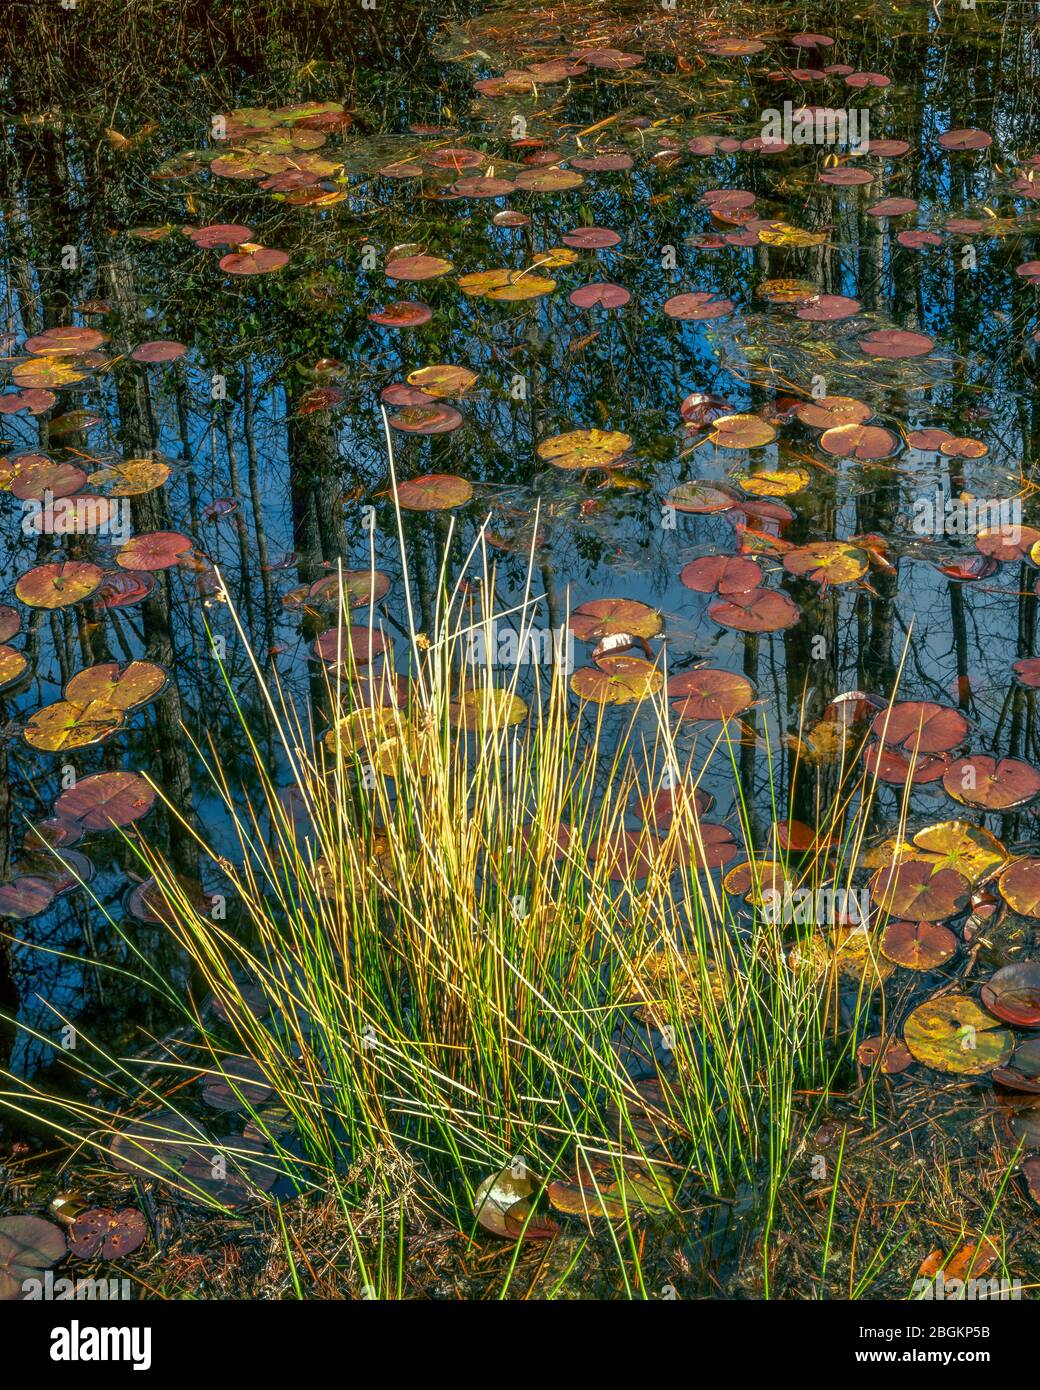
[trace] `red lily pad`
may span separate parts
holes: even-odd
[[[217,223],[193,229],[187,234],[196,246],[205,249],[212,249],[237,246],[252,239],[252,229],[241,224],[223,224]]]
[[[384,327],[397,328],[415,328],[423,325],[432,319],[432,309],[420,301],[402,300],[391,304],[386,308],[371,312],[367,316],[370,321]]]
[[[679,576],[682,585],[696,592],[705,593],[718,592],[722,597],[735,593],[743,593],[760,586],[763,578],[762,568],[754,561],[740,556],[718,555],[701,557],[684,566]]]
[[[99,566],[84,560],[42,565],[23,574],[16,583],[15,592],[20,601],[31,607],[54,609],[74,604],[90,596],[99,586],[104,573]]]
[[[882,954],[895,963],[909,969],[926,971],[936,969],[954,956],[958,945],[956,935],[946,927],[936,922],[922,921],[915,922],[896,920],[888,923],[882,936],[881,945]]]
[[[130,1207],[118,1209],[99,1207],[86,1210],[77,1216],[69,1235],[69,1249],[74,1256],[87,1260],[101,1259],[110,1260],[121,1258],[133,1253],[144,1243],[148,1233],[147,1219],[140,1210]]]
[[[712,320],[724,317],[733,311],[734,306],[731,300],[717,296],[713,292],[698,291],[673,296],[664,303],[663,308],[667,316],[683,321],[697,321]]]
[[[464,422],[463,417],[457,409],[441,402],[427,404],[408,406],[389,417],[388,422],[392,428],[407,433],[429,435],[439,435],[452,432],[460,427]],[[420,392],[429,400],[425,393]]]
[[[742,674],[709,667],[701,667],[672,677],[665,688],[669,699],[673,701],[671,708],[680,719],[730,721],[745,712],[755,701],[755,691],[751,682]]]
[[[186,355],[188,350],[185,344],[171,340],[153,340],[141,344],[132,351],[130,355],[133,361],[145,364],[164,364],[178,359]]]
[[[79,492],[86,485],[87,475],[80,467],[67,463],[56,463],[46,459],[35,458],[14,474],[10,486],[11,493],[20,500],[44,500],[49,493],[52,498],[58,499],[70,497]]]
[[[968,721],[958,710],[931,702],[901,701],[879,712],[871,727],[871,733],[890,747],[902,748],[910,752],[925,753],[946,752],[963,742],[969,731]]]
[[[6,917],[16,920],[28,920],[49,908],[55,896],[54,887],[44,878],[25,875],[0,885],[0,918]]]
[[[63,792],[55,804],[55,814],[62,819],[80,823],[85,830],[101,830],[128,825],[146,815],[154,805],[156,792],[138,773],[127,770],[95,774],[81,779],[72,787]]]
[[[912,358],[927,355],[934,347],[934,340],[925,335],[905,330],[886,329],[872,331],[859,340],[859,346],[867,354],[875,357],[894,360]]]
[[[796,310],[796,317],[801,320],[823,322],[839,322],[855,316],[862,308],[862,303],[857,299],[842,295],[822,294],[812,304],[803,306]]]
[[[950,151],[976,151],[988,148],[992,143],[992,136],[986,132],[975,128],[949,130],[939,136],[937,142],[941,148]]]
[[[285,266],[289,260],[289,253],[273,248],[259,247],[255,250],[231,252],[222,257],[219,262],[220,268],[230,274],[238,276],[250,276],[273,272]]]
[[[563,234],[561,239],[564,245],[575,249],[586,250],[609,249],[620,244],[621,238],[618,233],[607,228],[588,226],[574,229]]]
[[[661,631],[662,620],[659,612],[638,601],[622,599],[589,600],[570,613],[569,629],[578,640],[589,642],[618,634],[627,634],[634,638],[650,639]]]
[[[1031,764],[1019,759],[1006,758],[998,760],[984,755],[969,755],[950,764],[943,777],[943,784],[947,794],[960,803],[986,810],[1010,810],[1027,804],[1040,795],[1040,771]]]
[[[403,509],[421,511],[438,511],[447,510],[466,504],[473,496],[473,487],[467,480],[452,474],[429,474],[413,479],[399,482],[397,488],[399,504]]]
[[[104,608],[120,608],[134,606],[147,598],[154,586],[154,575],[143,571],[115,570],[105,572],[101,583],[94,596],[94,602]]]
[[[390,279],[409,281],[422,281],[437,278],[450,273],[453,267],[451,262],[438,257],[419,254],[415,255],[394,257],[385,264],[384,273]]]
[[[998,970],[981,988],[980,999],[985,1008],[1001,1020],[1018,1027],[1033,1028],[1040,1027],[1040,961],[1017,961]]]
[[[576,289],[569,296],[570,302],[576,307],[585,309],[600,307],[608,310],[620,308],[627,304],[631,298],[630,292],[622,286],[611,282],[594,282]]]
[[[941,779],[948,764],[946,757],[923,754],[915,756],[901,749],[887,748],[880,744],[874,744],[864,750],[863,761],[865,769],[880,781],[893,785],[905,786],[908,781],[914,785],[931,783]]]
[[[329,629],[318,637],[312,645],[311,652],[313,657],[335,667],[338,665],[344,669],[349,669],[351,662],[361,665],[368,665],[385,650],[385,638],[380,630],[362,625],[348,627],[342,626]]]
[[[1040,857],[1026,857],[1015,861],[1002,871],[998,880],[998,887],[1003,898],[1014,911],[1024,916],[1040,919]]]
[[[758,588],[739,594],[734,594],[727,600],[711,604],[708,609],[708,616],[721,626],[749,632],[772,632],[786,629],[797,623],[801,616],[797,605],[785,594],[777,590]]]
[[[954,916],[968,906],[970,898],[970,884],[964,876],[950,868],[935,869],[933,863],[916,860],[910,860],[876,870],[869,883],[871,896],[880,908],[900,918],[916,922],[934,922]]]
[[[176,566],[186,559],[192,552],[193,544],[189,537],[174,531],[156,531],[135,536],[115,554],[115,563],[124,569],[148,572]]]
[[[883,1075],[895,1075],[907,1070],[913,1063],[913,1056],[902,1040],[892,1037],[873,1036],[862,1040],[857,1049],[857,1060],[861,1066],[872,1069],[876,1067]]]
[[[107,340],[107,335],[95,329],[70,326],[57,326],[45,330],[39,334],[26,339],[23,348],[26,353],[41,356],[61,356],[68,355],[77,356],[94,350],[102,346]]]
[[[875,461],[891,457],[897,451],[898,441],[893,433],[882,427],[857,424],[845,424],[824,430],[819,442],[824,451],[838,457],[853,458],[862,461]]]

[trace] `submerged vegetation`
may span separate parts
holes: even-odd
[[[43,1279],[127,1278],[139,1298],[1030,1298],[1040,1279],[1040,749],[1036,724],[1040,284],[1037,7],[870,3],[848,34],[814,6],[483,5],[209,4],[80,0],[73,13],[26,3],[5,34],[2,207],[4,322],[0,795],[0,1298],[25,1298]]]

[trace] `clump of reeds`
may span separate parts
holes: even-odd
[[[132,841],[156,885],[163,920],[189,960],[195,988],[183,997],[141,959],[141,975],[177,1003],[196,1032],[188,1061],[173,1053],[146,1093],[169,1107],[188,1076],[234,1052],[252,1057],[276,1090],[279,1124],[262,1105],[243,1107],[271,1142],[269,1161],[305,1187],[338,1188],[360,1154],[383,1148],[419,1161],[428,1200],[465,1227],[481,1180],[519,1162],[541,1190],[551,1179],[575,1184],[591,1215],[674,1210],[695,1195],[755,1187],[768,1213],[791,1159],[795,1093],[813,1087],[823,1103],[841,1053],[833,1047],[836,960],[818,927],[760,911],[767,875],[815,886],[851,884],[872,784],[843,770],[840,797],[819,812],[820,849],[794,857],[779,849],[776,823],[788,813],[773,798],[771,844],[759,846],[747,900],[725,892],[706,868],[695,792],[712,757],[732,773],[736,838],[751,839],[737,762],[740,722],[709,726],[708,752],[693,756],[662,695],[647,695],[621,714],[575,703],[562,665],[497,671],[473,660],[473,635],[503,617],[482,535],[471,552],[480,582],[463,588],[442,571],[434,630],[416,630],[405,570],[408,641],[397,671],[389,649],[382,675],[361,660],[379,623],[378,605],[343,611],[342,659],[328,665],[328,725],[320,728],[283,686],[263,687],[270,728],[258,731],[240,710],[254,793],[248,795],[222,765],[215,746],[200,750],[239,850],[233,861],[197,835],[204,876],[237,908],[223,922],[145,839]],[[104,1105],[66,1102],[59,1128],[106,1148],[121,1122],[110,1101],[142,1102],[133,1064],[84,1063],[80,1067],[105,1083]],[[541,610],[530,582],[519,601],[505,606],[524,634]],[[670,821],[659,826],[650,807],[662,784],[672,789]],[[43,1099],[21,1087],[17,1106],[38,1114]]]

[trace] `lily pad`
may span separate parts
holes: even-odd
[[[94,774],[78,780],[75,785],[62,793],[55,804],[55,814],[61,818],[81,824],[85,830],[99,830],[125,826],[143,817],[153,806],[156,795],[154,788],[138,773],[127,770]]]
[[[1011,1055],[1014,1046],[1013,1037],[969,997],[962,994],[947,994],[927,1001],[913,1011],[904,1024],[904,1042],[915,1059],[935,1070],[971,1076],[982,1075],[1004,1065]]]
[[[58,1226],[41,1218],[29,1215],[0,1217],[0,1300],[8,1301],[21,1299],[25,1293],[24,1285],[31,1280],[41,1281],[44,1272],[52,1267],[68,1253],[65,1235]]]

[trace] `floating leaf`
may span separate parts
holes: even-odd
[[[225,1112],[233,1112],[247,1108],[254,1108],[269,1098],[273,1092],[273,1086],[258,1062],[250,1057],[233,1057],[222,1059],[216,1069],[204,1073],[202,1097],[206,1105]]]
[[[1005,1063],[1013,1050],[1013,1037],[967,995],[948,994],[926,1001],[913,1011],[904,1024],[904,1040],[914,1059],[936,1070],[966,1075],[982,1075]]]
[[[775,428],[759,416],[739,413],[715,418],[711,424],[708,437],[717,447],[729,449],[747,449],[764,446],[777,437]]]
[[[546,1190],[550,1202],[557,1211],[589,1220],[595,1218],[624,1221],[641,1212],[661,1212],[669,1209],[674,1192],[674,1183],[664,1172],[630,1164],[622,1168],[619,1178],[607,1164],[581,1159],[578,1166],[578,1181],[574,1183],[555,1181],[549,1183]]]
[[[618,245],[622,239],[618,233],[606,228],[590,226],[573,229],[563,234],[561,239],[566,246],[582,250],[610,249]]]
[[[432,310],[426,305],[418,301],[403,300],[394,302],[385,309],[371,312],[367,316],[370,321],[384,327],[395,328],[412,328],[421,326],[432,319]]]
[[[631,300],[631,293],[622,286],[611,282],[594,282],[575,289],[569,296],[570,303],[579,308],[588,309],[598,307],[608,310],[621,308]]]
[[[7,883],[0,884],[0,918],[11,918],[15,920],[28,920],[49,908],[56,894],[53,885],[46,879],[33,875],[22,875]]]
[[[259,246],[253,248],[247,243],[238,251],[230,252],[221,258],[219,262],[220,268],[230,274],[238,276],[252,276],[273,272],[285,266],[289,260],[289,254],[285,251]]]
[[[161,666],[145,661],[133,661],[122,667],[116,662],[101,663],[81,671],[70,679],[64,690],[64,698],[71,703],[86,706],[94,702],[126,712],[142,706],[159,696],[167,683],[167,674]]]
[[[107,738],[122,726],[124,719],[122,711],[95,705],[84,707],[59,700],[43,708],[31,717],[23,729],[23,737],[30,746],[46,752],[69,751],[98,743]]]
[[[55,805],[55,813],[58,817],[78,823],[86,830],[101,830],[128,825],[146,815],[154,804],[156,792],[143,777],[133,771],[111,771],[92,775],[81,779],[61,794]]]
[[[451,262],[437,257],[420,254],[393,258],[387,262],[384,272],[389,279],[412,281],[422,281],[437,278],[450,273],[453,268]]]
[[[467,368],[445,364],[421,368],[408,374],[407,380],[410,385],[417,387],[431,398],[462,396],[477,380],[477,374]]]
[[[1002,845],[989,831],[962,821],[950,820],[916,831],[913,837],[913,844],[926,852],[941,866],[953,868],[974,883],[1005,862],[1008,856]]]
[[[799,621],[800,615],[798,607],[787,595],[779,591],[757,588],[738,594],[734,594],[727,599],[710,605],[708,609],[708,617],[722,626],[748,632],[772,632],[787,629]]]
[[[193,545],[189,537],[175,531],[158,531],[135,536],[115,554],[115,562],[124,569],[147,572],[172,567],[180,564],[192,553]]]
[[[76,1218],[69,1235],[69,1249],[74,1256],[87,1260],[101,1259],[110,1260],[121,1258],[133,1253],[144,1243],[148,1233],[147,1221],[143,1213],[136,1208],[128,1207],[117,1209],[96,1206],[80,1213]]]
[[[931,352],[934,346],[934,340],[925,335],[909,331],[908,330],[875,330],[859,340],[859,346],[867,354],[876,357],[896,360],[924,356]]]
[[[609,468],[616,465],[618,461],[632,445],[631,436],[619,431],[608,431],[597,429],[582,429],[568,432],[545,440],[536,447],[537,456],[561,469],[572,470],[595,468]]]
[[[188,348],[182,343],[171,340],[152,340],[141,344],[134,349],[130,355],[133,361],[144,364],[164,364],[178,359],[186,355]]]
[[[946,927],[934,922],[910,922],[897,920],[888,922],[881,940],[881,950],[888,959],[899,965],[912,970],[934,970],[951,958],[957,951],[957,937]]]
[[[989,147],[992,143],[992,136],[982,130],[971,128],[951,130],[940,135],[937,141],[940,147],[948,151],[978,151]]]
[[[969,755],[950,764],[943,777],[943,784],[947,794],[960,803],[988,810],[1010,810],[1027,804],[1040,794],[1040,771],[1031,764],[1022,760],[1007,758],[997,760],[989,756]]]
[[[899,1038],[874,1036],[863,1040],[857,1048],[857,1060],[861,1066],[878,1069],[884,1075],[900,1074],[913,1064],[913,1057],[903,1041]]]
[[[1024,916],[1040,918],[1040,858],[1027,857],[1017,860],[1003,870],[998,880],[998,886],[1001,894],[1012,910]]]
[[[98,565],[84,561],[70,561],[42,565],[23,574],[16,583],[15,592],[20,601],[31,607],[54,609],[77,603],[90,596],[98,588],[104,573]]]
[[[881,427],[850,423],[826,429],[819,440],[820,447],[826,452],[839,457],[853,458],[860,461],[874,461],[889,458],[896,452],[898,442],[895,435]]]
[[[700,514],[705,514],[728,511],[735,507],[740,501],[740,495],[735,491],[720,484],[712,484],[692,481],[676,486],[664,499],[665,505],[679,511]]]
[[[527,270],[496,269],[488,271],[476,272],[461,276],[458,282],[460,290],[468,296],[488,298],[496,302],[521,302],[542,297],[553,292],[556,287],[556,281]]]
[[[87,481],[92,490],[109,497],[124,497],[144,495],[163,485],[170,476],[170,466],[158,458],[143,457],[118,460],[91,474]]]
[[[436,435],[452,432],[463,424],[463,417],[455,408],[441,404],[409,406],[388,418],[391,427],[404,432],[417,434]]]
[[[532,1203],[538,1187],[523,1164],[509,1168],[505,1168],[481,1182],[474,1196],[473,1213],[481,1226],[493,1234],[508,1239],[515,1239],[522,1234],[525,1239],[551,1239],[558,1231],[557,1223],[543,1217],[531,1217]]]
[[[351,662],[358,664],[369,664],[385,649],[385,640],[381,632],[376,628],[359,625],[350,627],[342,626],[329,629],[318,637],[312,645],[311,652],[314,658],[348,670]]]
[[[570,683],[571,691],[581,699],[601,704],[623,705],[638,702],[660,689],[663,684],[663,676],[651,661],[626,655],[601,657],[597,667],[581,668],[573,673]]]
[[[70,326],[60,326],[47,329],[39,334],[26,339],[23,349],[28,353],[41,356],[77,356],[101,347],[107,340],[107,335],[95,329]]]
[[[933,922],[953,916],[968,905],[970,894],[968,880],[955,870],[915,860],[910,860],[877,870],[869,882],[871,897],[881,908],[898,918],[913,921]]]
[[[684,586],[700,593],[716,592],[723,596],[738,593],[743,593],[760,586],[763,576],[762,568],[755,561],[739,556],[703,556],[687,564],[681,571],[679,577]]]
[[[757,497],[782,497],[794,494],[805,490],[809,484],[811,476],[808,470],[803,468],[780,468],[774,469],[743,470],[732,474],[734,480],[748,493]]]
[[[865,749],[863,755],[864,765],[868,773],[877,777],[879,781],[902,786],[909,782],[915,785],[931,783],[941,779],[949,762],[943,756],[933,756],[884,747],[878,743]]]
[[[28,668],[28,660],[24,653],[4,644],[0,644],[0,691],[17,682]]]
[[[451,723],[466,730],[475,730],[483,732],[517,724],[527,717],[528,709],[524,700],[507,690],[493,687],[484,687],[463,693],[460,698],[449,705],[448,714]]]
[[[80,491],[86,483],[87,478],[83,470],[72,464],[60,464],[44,459],[34,459],[23,467],[18,468],[11,479],[10,490],[15,497],[21,500],[44,500],[48,495],[52,498],[67,498]]]
[[[667,683],[667,695],[673,702],[672,709],[680,718],[698,720],[732,720],[749,708],[756,698],[754,688],[749,680],[741,674],[708,667],[701,667],[672,677]]]
[[[1040,1028],[1040,961],[1017,961],[998,970],[981,988],[980,998],[986,1009],[1000,1019],[1017,1027]]]
[[[646,639],[656,636],[661,630],[662,620],[659,612],[635,600],[617,599],[605,599],[587,601],[571,613],[569,627],[574,636],[582,641],[593,642],[620,632],[637,638]]]
[[[663,310],[667,316],[683,321],[701,321],[712,320],[724,317],[733,312],[734,306],[731,300],[716,296],[713,292],[697,291],[673,296],[664,303]]]
[[[65,1236],[59,1227],[36,1216],[20,1215],[0,1217],[0,1300],[10,1301],[24,1297],[26,1281],[40,1281],[44,1273],[67,1254],[67,1246]]]
[[[793,548],[783,555],[783,567],[791,573],[822,585],[851,583],[859,579],[868,569],[868,557],[866,552],[848,543],[834,541],[817,543]]]
[[[835,396],[824,396],[811,401],[798,403],[794,408],[794,414],[804,424],[825,431],[851,425],[860,425],[874,413],[871,407],[851,397]]]
[[[933,753],[948,751],[964,741],[969,731],[968,720],[957,710],[931,702],[901,701],[878,713],[871,726],[871,733],[889,746],[902,748],[910,752]]]
[[[467,480],[452,474],[428,474],[414,479],[398,482],[397,495],[400,506],[406,510],[427,511],[439,511],[446,510],[466,504],[473,497],[473,487]]]

